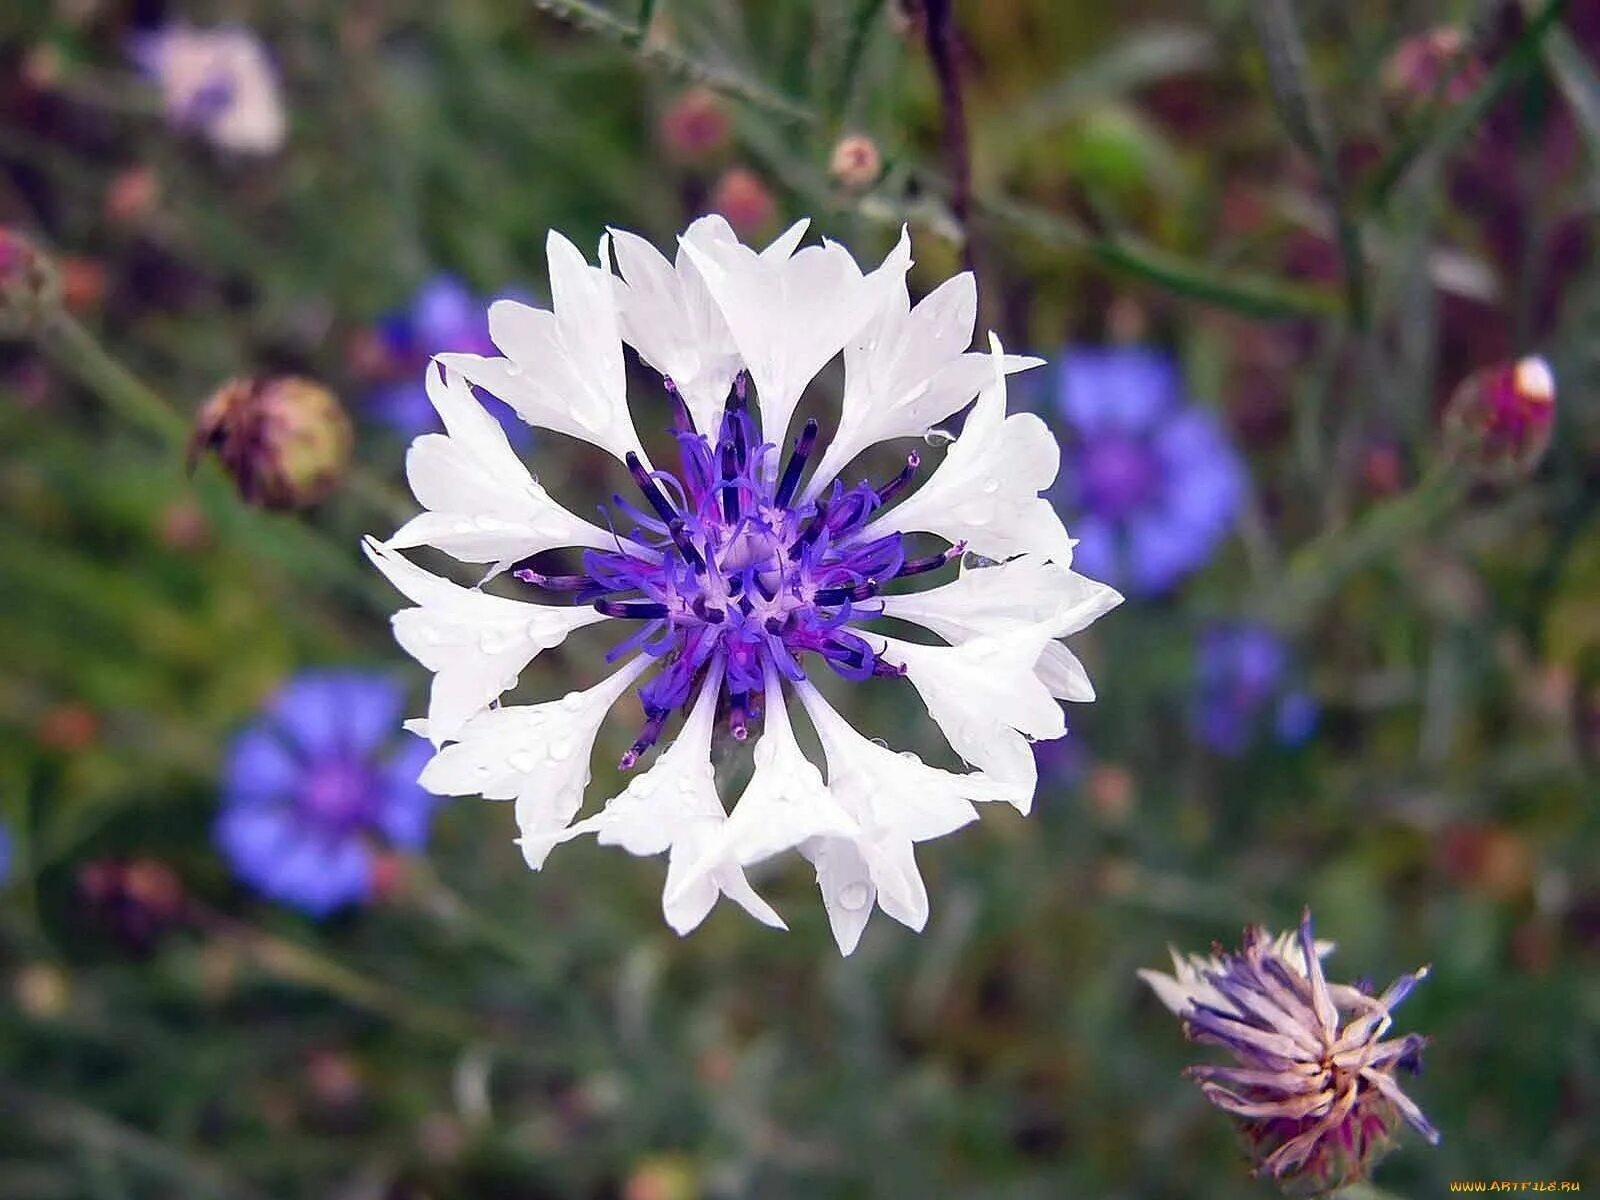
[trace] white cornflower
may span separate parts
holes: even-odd
[[[975,819],[977,800],[1030,807],[1036,782],[1030,742],[1066,732],[1059,701],[1094,698],[1083,668],[1062,642],[1121,600],[1113,590],[1070,571],[1072,540],[1042,495],[1055,479],[1057,446],[1036,416],[1006,413],[1006,376],[1039,360],[971,349],[977,307],[971,276],[953,278],[913,308],[905,281],[911,247],[905,234],[882,265],[865,274],[839,244],[802,246],[803,221],[760,253],[742,245],[722,218],[708,216],[689,227],[672,262],[639,237],[616,230],[602,241],[598,268],[558,233],[549,237],[551,311],[503,300],[489,310],[496,356],[441,354],[426,381],[447,432],[419,437],[407,457],[408,478],[424,510],[386,542],[367,540],[369,556],[414,605],[394,618],[399,643],[435,675],[427,718],[413,724],[440,749],[421,777],[430,792],[514,800],[525,858],[537,869],[555,845],[585,833],[639,855],[669,854],[664,910],[671,927],[687,933],[724,894],[770,926],[783,921],[751,888],[745,868],[794,848],[813,863],[838,944],[849,954],[875,905],[916,930],[928,919],[928,901],[912,848]],[[616,531],[577,517],[545,494],[470,388],[491,391],[531,424],[591,442],[623,463],[644,503],[617,502]],[[806,671],[819,661],[848,680],[905,676],[970,772],[942,770],[860,734],[814,687]],[[527,663],[580,627],[608,620],[630,623],[630,636],[609,656],[621,666],[596,686],[539,705],[497,706]],[[677,737],[613,799],[581,820],[592,746],[611,707],[630,689],[639,694],[643,726],[619,766],[632,772],[684,711]],[[837,477],[864,450],[888,439],[921,438],[977,398],[963,430],[922,488],[901,500],[922,462],[916,451],[888,483],[844,486]],[[625,392],[624,342],[664,377],[678,462],[671,473],[648,464]],[[807,479],[819,426],[808,419],[780,458],[802,392],[842,352],[846,374],[838,432]],[[426,545],[522,581],[528,600],[492,594],[431,575],[399,552]],[[729,812],[716,790],[711,747],[719,720],[736,742],[754,737],[754,774]],[[978,562],[936,589],[886,596],[895,582],[948,566],[969,550]],[[945,644],[883,636],[870,627],[882,616],[922,626]],[[530,560],[556,550],[581,552],[581,572],[549,574]],[[803,711],[818,735],[826,761],[808,761],[792,725]],[[908,557],[908,534],[932,534],[952,544],[938,553]]]

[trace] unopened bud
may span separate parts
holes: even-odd
[[[863,191],[876,182],[882,170],[882,157],[873,138],[858,134],[845,137],[838,142],[832,153],[830,161],[830,173],[835,182],[848,191]]]
[[[1450,106],[1461,103],[1482,84],[1486,71],[1485,63],[1473,50],[1465,31],[1455,26],[1441,26],[1406,39],[1393,51],[1382,69],[1383,95],[1398,109],[1415,109],[1436,100]]]
[[[189,447],[190,469],[204,451],[213,451],[247,503],[275,510],[308,507],[327,497],[340,484],[350,461],[354,433],[348,416],[333,393],[314,381],[296,376],[233,380],[217,390],[199,412]]]
[[[60,280],[53,263],[31,240],[12,228],[0,226],[0,335],[25,333],[35,328],[42,319],[59,307],[61,296]]]
[[[734,167],[725,172],[718,182],[712,194],[710,208],[725,217],[737,233],[746,236],[758,234],[771,224],[776,214],[776,202],[767,187],[753,171],[743,167]]]
[[[1478,371],[1459,384],[1444,412],[1444,429],[1448,447],[1456,457],[1485,479],[1506,482],[1530,475],[1547,450],[1552,438],[1555,414],[1556,382],[1549,366],[1541,357],[1527,357],[1513,364],[1505,364]]]
[[[686,164],[700,163],[716,155],[727,146],[731,133],[731,121],[723,101],[708,88],[696,86],[688,89],[677,96],[661,117],[659,131],[661,142],[671,157]]]

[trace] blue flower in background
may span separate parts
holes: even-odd
[[[12,846],[10,833],[6,826],[0,824],[0,886],[4,885],[9,879],[12,866]]]
[[[239,877],[267,896],[318,917],[371,896],[378,842],[413,852],[425,846],[434,800],[415,783],[432,750],[423,740],[396,734],[404,700],[403,690],[386,676],[350,671],[315,671],[298,674],[272,699],[262,717],[235,737],[225,766],[222,810],[215,828],[215,841]]]
[[[1146,348],[1071,349],[1062,356],[1055,407],[1063,430],[1063,463],[1056,498],[1078,543],[1073,567],[1131,593],[1148,596],[1166,591],[1206,562],[1234,525],[1244,493],[1244,465],[1211,412],[1187,402],[1176,365],[1167,354]]]
[[[428,360],[436,353],[453,352],[493,355],[498,353],[490,337],[487,313],[488,303],[473,293],[458,277],[441,273],[422,285],[406,309],[390,315],[380,326],[384,344],[397,365],[403,378],[374,392],[367,407],[373,417],[407,438],[442,429],[437,414],[427,395],[424,380]],[[526,443],[530,430],[503,401],[485,394],[481,398],[515,443]]]
[[[1281,637],[1268,627],[1252,623],[1236,622],[1213,625],[1202,633],[1198,646],[1192,726],[1199,741],[1218,753],[1231,756],[1244,752],[1257,737],[1267,732],[1280,744],[1297,747],[1314,733],[1319,715],[1315,700],[1298,680],[1289,649]]]

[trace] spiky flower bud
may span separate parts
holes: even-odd
[[[352,454],[353,432],[349,417],[331,391],[307,378],[288,376],[233,380],[221,386],[199,412],[188,450],[191,469],[202,452],[213,451],[247,503],[271,509],[307,508],[327,497],[342,480]]]
[[[882,158],[878,147],[873,138],[857,134],[844,137],[835,146],[830,159],[830,173],[835,182],[848,191],[861,191],[875,184],[882,170]]]
[[[31,240],[12,228],[0,226],[0,335],[26,333],[35,327],[45,316],[59,307],[61,296],[60,280],[54,264]]]
[[[1444,412],[1444,431],[1449,450],[1479,476],[1501,482],[1513,481],[1531,474],[1549,447],[1554,427],[1556,384],[1553,372],[1542,357],[1526,357],[1513,364],[1502,364],[1473,373],[1456,388]]]

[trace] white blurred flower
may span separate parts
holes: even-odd
[[[137,64],[159,85],[169,122],[180,128],[196,130],[221,149],[242,154],[270,155],[281,147],[286,137],[286,121],[277,73],[260,39],[247,28],[226,26],[208,29],[176,23],[136,36],[130,51]]]

